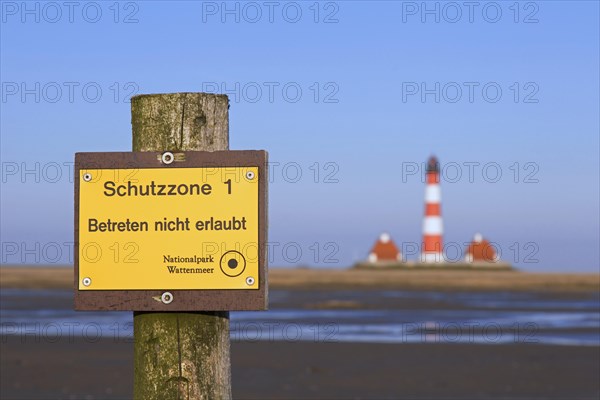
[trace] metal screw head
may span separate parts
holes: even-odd
[[[161,296],[161,301],[165,304],[169,304],[173,301],[174,297],[171,292],[164,292]]]
[[[91,285],[91,278],[87,277],[86,277],[82,279],[82,284],[87,287]]]
[[[253,171],[247,171],[246,176],[247,179],[250,180],[254,179],[255,175]]]
[[[170,164],[174,161],[174,157],[173,153],[169,152],[164,152],[161,157],[162,162],[165,164]]]
[[[91,181],[92,179],[92,175],[89,173],[85,173],[83,176],[83,180],[87,182]]]
[[[246,283],[249,287],[250,286],[254,285],[255,281],[256,280],[252,277],[250,276],[246,278]]]

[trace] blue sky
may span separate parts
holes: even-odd
[[[397,243],[418,243],[421,239],[424,187],[419,175],[406,175],[415,165],[419,170],[429,155],[436,154],[446,168],[442,183],[445,241],[460,247],[478,231],[499,246],[503,258],[528,271],[596,272],[600,269],[599,162],[599,2],[475,2],[471,10],[461,2],[227,2],[75,2],[72,10],[60,2],[2,2],[1,59],[2,263],[68,262],[73,233],[73,185],[70,176],[75,151],[129,151],[131,147],[130,107],[128,99],[131,94],[213,90],[230,92],[230,149],[268,149],[274,172],[270,189],[270,239],[274,266],[316,265],[342,268],[364,257],[380,232],[388,231]]]

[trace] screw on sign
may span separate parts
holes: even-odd
[[[229,342],[229,310],[267,310],[267,152],[254,150],[228,151],[228,98],[223,95],[196,93],[159,94],[132,97],[133,152],[95,153],[77,153],[75,159],[75,309],[80,310],[111,310],[134,311],[134,399],[199,398],[231,398]],[[146,354],[160,352],[150,360]]]
[[[173,300],[173,296],[170,292],[166,292],[161,295],[161,301],[165,304],[170,304]]]
[[[161,159],[164,164],[171,164],[174,160],[174,155],[170,152],[166,152],[162,154]]]

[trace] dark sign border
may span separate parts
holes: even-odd
[[[267,258],[266,251],[268,224],[267,212],[268,156],[267,151],[257,150],[244,150],[242,151],[220,151],[210,152],[198,151],[172,152],[175,156],[175,161],[170,164],[164,164],[161,160],[162,152],[110,152],[76,153],[74,179],[75,188],[74,223],[74,292],[75,310],[170,311],[203,311],[266,310],[268,305]],[[162,290],[79,290],[79,199],[80,171],[88,169],[180,168],[201,168],[205,167],[258,167],[259,175],[258,198],[259,240],[258,247],[259,289],[250,290],[240,289],[231,290],[225,289],[217,289],[171,290],[167,287]],[[171,292],[174,298],[168,305],[157,299],[165,292]]]

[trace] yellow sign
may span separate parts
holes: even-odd
[[[93,169],[81,170],[79,176],[79,290],[230,289],[259,289],[258,241],[259,221],[258,167],[216,167],[212,168],[152,168],[130,169]]]

